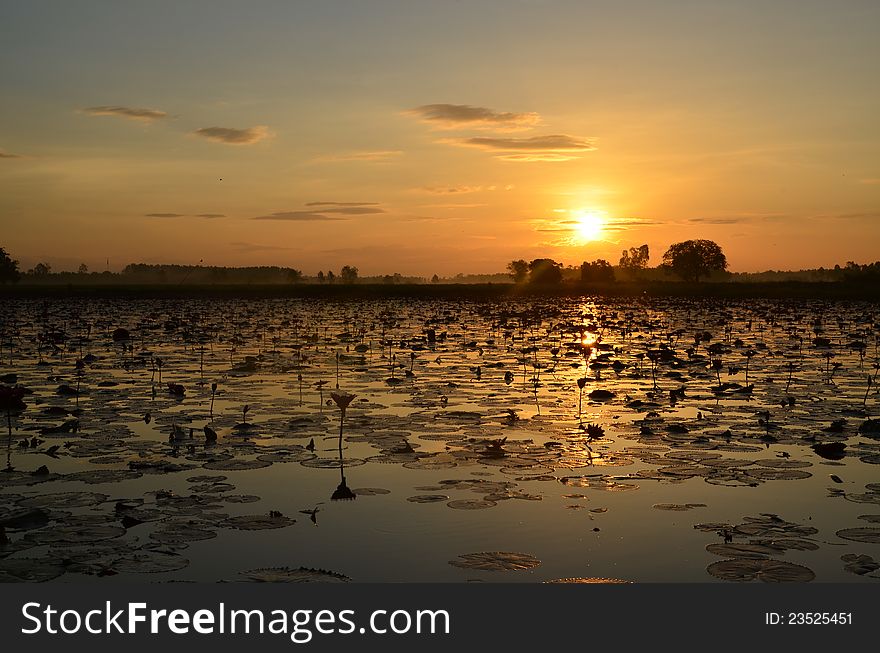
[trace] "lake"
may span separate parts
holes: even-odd
[[[132,299],[4,300],[0,322],[5,468],[0,474],[0,520],[7,542],[0,545],[0,581],[169,581],[541,582],[556,580],[607,582],[877,581],[880,576],[880,432],[878,384],[880,317],[875,304],[857,302],[584,297],[510,300]]]

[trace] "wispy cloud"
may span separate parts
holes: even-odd
[[[486,203],[438,203],[436,204],[426,204],[421,206],[424,208],[455,209],[461,209],[476,208],[488,206]]]
[[[277,221],[331,221],[348,219],[342,216],[372,215],[386,213],[377,203],[365,202],[348,202],[322,201],[320,202],[311,202],[304,205],[310,209],[304,210],[282,211],[254,217],[253,220]]]
[[[82,109],[81,111],[90,115],[99,116],[113,116],[145,122],[152,122],[169,117],[166,112],[154,109],[129,107],[116,105],[102,105]]]
[[[859,183],[869,185],[880,185],[880,178],[864,178],[859,180]]]
[[[230,242],[230,246],[234,249],[240,252],[246,253],[270,251],[287,250],[291,248],[275,245],[271,245],[251,243],[238,241]]]
[[[445,186],[423,187],[417,190],[431,194],[444,195],[465,194],[479,192],[483,191],[483,186],[469,186],[465,185],[463,186]]]
[[[397,150],[376,150],[372,151],[358,151],[325,155],[315,158],[314,162],[363,162],[386,163],[403,154],[403,151]]]
[[[271,135],[267,126],[260,125],[243,129],[223,127],[206,127],[195,130],[194,134],[205,139],[225,144],[234,145],[249,145],[254,144],[267,138]]]
[[[573,160],[580,158],[578,155],[554,153],[546,153],[536,152],[538,153],[518,154],[509,154],[499,155],[494,158],[506,161],[519,162],[561,162]]]
[[[0,150],[0,159],[17,159],[24,158],[23,156],[18,154],[7,152],[4,150]]]
[[[252,220],[267,221],[326,221],[343,220],[343,218],[336,216],[332,216],[312,211],[284,211],[253,217]]]
[[[792,216],[784,214],[772,213],[744,213],[739,214],[699,217],[691,218],[687,220],[688,223],[717,225],[726,225],[743,224],[753,222],[759,222],[774,221],[788,218]]]
[[[187,214],[183,214],[171,212],[157,212],[145,214],[145,217],[158,218],[168,218],[191,217],[196,217],[208,219],[213,219],[227,217],[223,214],[215,213]]]
[[[424,186],[413,190],[419,192],[435,195],[457,195],[481,192],[508,191],[512,190],[516,187],[512,184],[500,185],[502,184],[490,184],[488,185],[466,185],[444,186]]]
[[[529,128],[540,124],[541,120],[539,114],[532,112],[525,113],[501,112],[487,108],[467,105],[445,104],[429,104],[413,108],[405,112],[439,129],[474,128],[484,129],[511,130]]]
[[[559,162],[578,158],[583,154],[596,149],[595,144],[589,139],[562,134],[553,134],[523,138],[495,137],[474,137],[462,139],[448,139],[440,142],[448,143],[459,146],[478,148],[485,151],[496,152],[497,158],[508,161],[521,162]]]
[[[583,152],[595,150],[596,148],[593,142],[587,139],[561,134],[548,135],[519,138],[475,137],[459,140],[454,142],[461,145],[476,147],[487,150],[514,151],[530,152],[534,151],[545,152]]]
[[[323,206],[330,207],[374,207],[378,206],[378,203],[372,202],[348,202],[326,201],[318,201],[314,202],[309,202],[305,204],[305,206],[312,207],[319,207]]]

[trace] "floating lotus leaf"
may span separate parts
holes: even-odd
[[[283,528],[294,524],[297,520],[280,515],[242,515],[228,518],[219,524],[221,527],[245,530],[261,530]]]
[[[283,452],[274,452],[258,455],[256,460],[272,463],[301,462],[317,458],[317,456],[307,451],[287,451]]]
[[[745,472],[748,476],[766,481],[775,480],[800,480],[808,478],[813,474],[798,469],[780,468],[752,468]]]
[[[259,501],[260,497],[256,495],[224,495],[218,498],[225,502],[232,503],[251,503]]]
[[[0,583],[9,582],[43,582],[55,579],[65,573],[65,568],[60,562],[46,558],[6,558],[0,560]]]
[[[841,560],[845,563],[844,568],[848,572],[859,575],[865,575],[880,569],[880,563],[876,562],[871,556],[860,554],[845,554],[841,556]]]
[[[627,483],[621,483],[596,477],[576,476],[567,476],[558,480],[567,486],[615,492],[634,490],[639,489],[638,485]]]
[[[45,544],[64,545],[68,544],[72,545],[93,542],[97,542],[122,536],[126,533],[126,529],[118,525],[102,524],[67,525],[59,525],[36,531],[29,531],[25,537],[29,542],[40,545]]]
[[[237,471],[252,470],[268,467],[273,463],[259,460],[236,459],[208,462],[201,466],[205,469],[224,471]]]
[[[224,493],[235,489],[235,485],[228,483],[203,483],[190,486],[189,490],[194,493]]]
[[[479,510],[493,507],[497,505],[495,501],[483,499],[485,500],[455,500],[447,502],[447,506],[454,509],[463,510]]]
[[[629,584],[633,581],[611,578],[589,577],[572,577],[570,578],[561,578],[544,581],[544,583],[551,584]]]
[[[770,458],[766,459],[760,459],[753,462],[759,466],[781,469],[791,469],[811,467],[813,465],[808,461],[799,460],[788,458]]]
[[[814,580],[815,576],[814,572],[806,567],[788,562],[769,559],[735,559],[716,562],[707,567],[708,573],[717,578],[728,581],[743,582],[758,580],[770,583],[793,582],[808,582]]]
[[[449,564],[459,568],[486,571],[501,571],[524,570],[535,568],[542,563],[539,559],[527,554],[507,552],[481,552],[459,555],[457,559],[449,561]]]
[[[228,477],[224,475],[199,475],[195,476],[189,477],[185,480],[189,483],[208,483],[221,482],[227,480]]]
[[[386,495],[391,493],[390,490],[382,488],[356,488],[352,490],[357,496],[363,496]]]
[[[698,503],[675,504],[671,503],[659,503],[652,506],[654,509],[670,511],[686,511],[701,507],[707,507],[706,504]]]
[[[263,568],[240,572],[240,576],[251,582],[305,583],[317,582],[322,583],[333,583],[350,582],[350,577],[331,571],[302,567],[295,569],[285,567]]]
[[[142,550],[127,554],[113,561],[112,566],[113,570],[122,573],[161,573],[177,571],[189,565],[189,560],[178,555],[158,551]]]
[[[52,516],[48,511],[38,508],[23,507],[0,507],[0,526],[12,530],[27,530],[44,527],[52,520]]]
[[[142,472],[130,470],[104,470],[96,469],[72,473],[65,476],[65,481],[80,481],[89,484],[95,484],[112,483],[139,478],[142,476]]]
[[[852,541],[875,544],[880,544],[880,528],[868,527],[852,528],[839,530],[835,533],[838,537]]]
[[[169,523],[151,533],[149,537],[156,541],[168,544],[172,544],[184,542],[205,540],[217,537],[216,531],[184,523]]]
[[[780,550],[772,547],[758,544],[722,543],[711,544],[706,546],[707,551],[719,556],[729,558],[763,559],[769,556],[778,555]]]
[[[424,494],[420,495],[408,496],[406,500],[413,503],[430,503],[443,502],[448,500],[449,496],[441,494]]]
[[[868,515],[862,515],[858,516],[858,519],[866,521],[872,523],[880,523],[880,514],[872,514]]]
[[[340,469],[340,460],[337,458],[319,458],[315,458],[301,461],[300,464],[306,467],[325,469]],[[347,468],[363,465],[367,462],[363,459],[351,458],[347,458],[342,460],[342,466]]]

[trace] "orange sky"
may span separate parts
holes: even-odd
[[[616,263],[622,249],[648,242],[656,265],[669,243],[688,238],[713,238],[725,249],[732,270],[796,269],[876,260],[880,238],[880,88],[878,80],[880,5],[875,2],[607,2],[527,1],[458,3],[385,2],[153,4],[143,7],[120,3],[18,3],[5,10],[0,36],[0,76],[4,81],[0,118],[0,244],[28,267],[43,259],[57,270],[148,262],[294,266],[309,274],[350,263],[367,275],[502,272],[509,259],[548,256],[571,265],[601,257]]]

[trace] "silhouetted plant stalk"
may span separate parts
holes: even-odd
[[[215,399],[216,392],[218,387],[216,382],[211,384],[211,396],[210,407],[209,412],[210,418],[213,422],[213,411]]]
[[[582,377],[577,379],[577,383],[579,390],[578,418],[579,424],[582,424],[582,406],[583,390],[585,386],[587,381],[586,377]]]
[[[748,385],[749,372],[751,359],[756,355],[756,351],[750,349],[745,352],[746,359],[745,380],[745,384]]]

